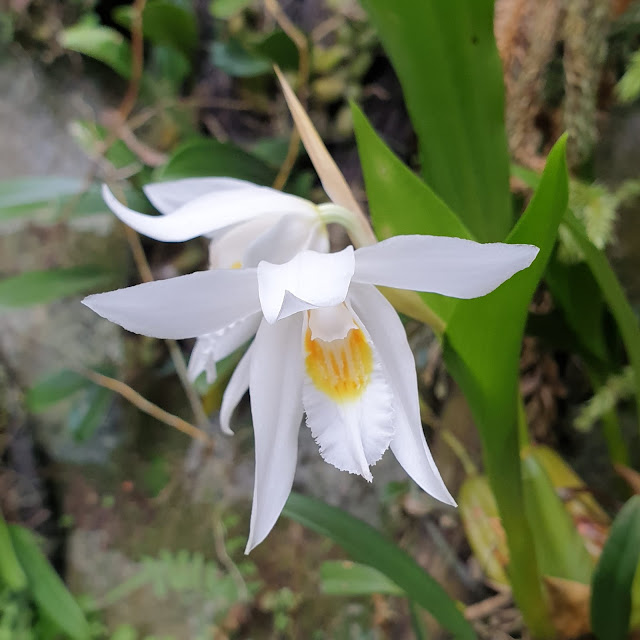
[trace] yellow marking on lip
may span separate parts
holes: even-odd
[[[239,261],[235,261],[237,262],[232,263],[230,268],[233,269],[241,269],[242,267],[242,263]]]
[[[344,338],[331,341],[326,341],[312,338],[310,327],[306,330],[304,342],[306,371],[316,388],[334,401],[343,402],[354,400],[361,396],[369,383],[374,364],[372,351],[361,329],[357,327],[351,329]]]

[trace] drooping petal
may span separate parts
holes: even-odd
[[[393,397],[372,343],[353,311],[343,304],[336,307],[316,310],[305,314],[304,341],[305,374],[303,388],[303,403],[307,418],[307,422],[325,460],[339,469],[361,475],[370,482],[372,477],[369,467],[377,462],[389,446],[394,433],[393,420]]]
[[[136,212],[122,204],[115,198],[106,185],[103,185],[102,194],[107,205],[123,222],[140,233],[161,241],[174,242],[184,241],[238,223],[260,216],[275,214],[294,214],[316,217],[315,205],[306,200],[265,187],[252,186],[244,189],[231,189],[206,193],[188,202],[174,211],[171,215],[159,216],[150,216]]]
[[[221,430],[228,435],[233,435],[233,431],[230,427],[230,421],[232,414],[244,395],[249,390],[250,366],[253,350],[253,343],[248,349],[236,367],[228,383],[223,396],[220,411],[220,420]]]
[[[290,111],[306,150],[319,177],[325,191],[332,201],[351,211],[362,214],[360,208],[343,175],[323,143],[313,124],[280,70],[276,66],[275,71],[277,75]]]
[[[364,247],[356,251],[356,262],[354,281],[402,289],[437,293],[456,298],[472,298],[482,296],[490,292],[519,271],[529,266],[535,258],[539,250],[536,246],[499,243],[483,244],[464,239],[438,236],[411,235],[393,237],[374,245]]]
[[[218,192],[233,189],[245,189],[259,186],[247,181],[224,177],[202,177],[200,178],[189,178],[148,184],[142,187],[145,194],[154,207],[162,214],[167,215],[172,213],[190,201],[208,193]]]
[[[88,296],[82,302],[98,314],[132,332],[159,338],[179,339],[196,337],[222,329],[260,310],[256,273],[254,269],[240,270],[209,270],[169,279],[146,283],[105,293]]]
[[[325,254],[310,251],[303,251],[285,264],[277,265],[262,261],[257,268],[261,307],[267,321],[272,323],[302,310],[326,306],[335,306],[345,300],[354,270],[354,252],[352,247],[348,247],[339,253]]]
[[[408,343],[403,325],[393,307],[375,287],[370,285],[354,284],[351,289],[349,299],[367,329],[378,352],[394,395],[394,413],[395,432],[390,447],[399,462],[415,482],[426,492],[445,503],[455,505],[455,501],[444,484],[426,442],[420,418],[416,370],[414,358]]]
[[[273,527],[291,491],[297,461],[298,435],[303,413],[301,398],[302,370],[301,341],[301,316],[293,316],[271,325],[262,321],[252,348],[250,371],[250,398],[254,427],[256,464],[254,489],[249,538],[247,543],[246,552],[250,551],[265,538]]]
[[[314,219],[293,215],[283,216],[283,217],[255,239],[247,248],[244,257],[244,264],[249,267],[257,267],[262,260],[275,264],[282,264],[294,258],[299,252],[310,249],[320,252],[327,252],[329,247],[328,236],[325,225],[318,218]]]
[[[203,370],[207,373],[207,383],[212,384],[216,378],[216,363],[229,355],[253,337],[256,332],[262,317],[262,313],[256,313],[238,320],[232,324],[218,331],[201,336],[197,340],[190,358],[188,372],[191,379],[195,380]]]

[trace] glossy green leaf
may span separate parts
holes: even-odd
[[[571,518],[545,470],[530,452],[523,459],[522,463],[525,503],[528,519],[531,524],[540,571],[544,575],[589,584],[593,569],[593,564],[582,539],[578,533]]]
[[[251,50],[257,54],[265,57],[273,64],[277,65],[284,70],[296,70],[299,65],[299,53],[295,44],[285,32],[278,28],[260,40],[251,44]]]
[[[403,591],[392,581],[376,569],[370,566],[349,561],[325,561],[321,567],[320,572],[321,583],[320,584],[322,592],[329,595],[351,596],[368,595],[377,593],[391,595],[404,595]]]
[[[406,553],[367,524],[338,509],[315,499],[292,493],[283,510],[284,515],[329,538],[342,547],[353,560],[376,569],[399,587],[408,597],[428,611],[445,628],[461,640],[477,638],[473,629],[463,616],[460,606],[450,598],[438,583],[428,574]]]
[[[265,185],[271,185],[276,175],[277,169],[268,166],[261,160],[232,144],[218,142],[214,140],[197,138],[181,145],[172,155],[167,164],[158,171],[155,177],[157,181],[173,180],[190,177],[225,176],[248,180],[255,183]]]
[[[520,352],[529,303],[545,269],[555,242],[558,227],[566,210],[568,198],[568,183],[565,153],[566,138],[564,136],[551,151],[539,186],[527,209],[508,238],[507,242],[532,244],[541,248],[537,258],[529,268],[518,273],[492,293],[478,299],[463,301],[458,304],[446,330],[444,348],[445,362],[467,398],[482,438],[486,469],[507,536],[510,554],[509,575],[516,599],[529,625],[534,627],[534,633],[546,633],[545,609],[531,531],[524,510],[518,435],[518,369]]]
[[[34,536],[29,530],[18,526],[10,526],[9,529],[12,542],[21,565],[27,577],[29,589],[33,599],[38,607],[62,632],[74,640],[87,640],[90,636],[88,624],[82,611],[72,595],[67,589],[40,549]]]
[[[13,546],[8,526],[0,510],[0,586],[6,586],[12,591],[21,591],[27,587],[27,578],[21,566]]]
[[[107,285],[113,278],[113,273],[97,266],[77,266],[73,267],[27,272],[18,275],[6,278],[0,281],[0,307],[21,307],[51,302],[58,299],[79,294]]]
[[[591,612],[592,629],[598,640],[625,640],[628,634],[631,611],[631,590],[640,559],[640,496],[634,496],[625,504],[612,524],[609,536],[593,576],[592,587]]]
[[[456,215],[425,183],[400,161],[375,132],[360,109],[353,102],[351,106],[358,148],[369,204],[372,223],[377,236],[381,240],[394,235],[415,234],[450,236],[471,239],[472,235]],[[423,300],[446,322],[457,305],[457,300],[435,294],[422,294]]]
[[[87,378],[74,371],[66,370],[59,370],[40,379],[27,391],[26,398],[26,403],[30,412],[35,413],[39,413],[64,400],[92,384]]]
[[[194,13],[167,0],[150,0],[144,5],[143,16],[143,33],[145,38],[155,45],[167,45],[183,53],[188,57],[192,55],[198,45],[198,35],[196,19]],[[116,7],[113,13],[114,19],[123,26],[130,28],[134,9],[129,6]]]
[[[479,241],[503,241],[511,228],[513,219],[509,185],[509,162],[503,110],[504,94],[501,64],[493,35],[493,0],[422,0],[418,2],[411,0],[361,0],[376,27],[401,83],[408,110],[419,141],[423,175],[426,181],[460,218]]]
[[[92,20],[86,20],[79,23],[62,31],[59,37],[60,44],[67,49],[81,53],[104,63],[125,79],[129,79],[131,75],[131,52],[130,45],[119,32],[112,28],[97,24]]]

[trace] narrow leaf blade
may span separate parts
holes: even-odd
[[[373,567],[383,574],[405,592],[407,596],[428,611],[445,628],[462,640],[477,638],[474,631],[464,617],[458,604],[452,600],[437,582],[430,576],[407,554],[385,538],[377,531],[365,523],[336,508],[311,498],[292,493],[283,512],[286,516],[331,539],[344,549],[354,561]]]

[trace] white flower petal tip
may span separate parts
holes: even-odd
[[[313,251],[303,251],[285,264],[277,265],[262,261],[258,266],[258,284],[261,307],[266,320],[271,324],[300,311],[313,308],[334,306],[343,302],[346,298],[355,268],[353,247],[348,247],[341,252],[330,254],[324,254]]]
[[[449,237],[412,235],[393,237],[374,245],[356,250],[356,266],[353,281],[401,289],[437,293],[452,297],[467,299],[483,296],[492,291],[515,274],[531,265],[540,250],[536,246],[530,245],[499,243],[482,244],[469,240]]]
[[[304,199],[266,187],[262,187],[249,183],[247,187],[220,189],[209,191],[190,200],[172,211],[170,215],[152,216],[133,211],[118,201],[105,184],[103,185],[102,194],[106,204],[123,222],[138,232],[154,239],[169,242],[181,242],[239,223],[261,216],[276,214],[280,215],[295,214],[316,219],[316,206]],[[167,211],[173,206],[169,203]]]

